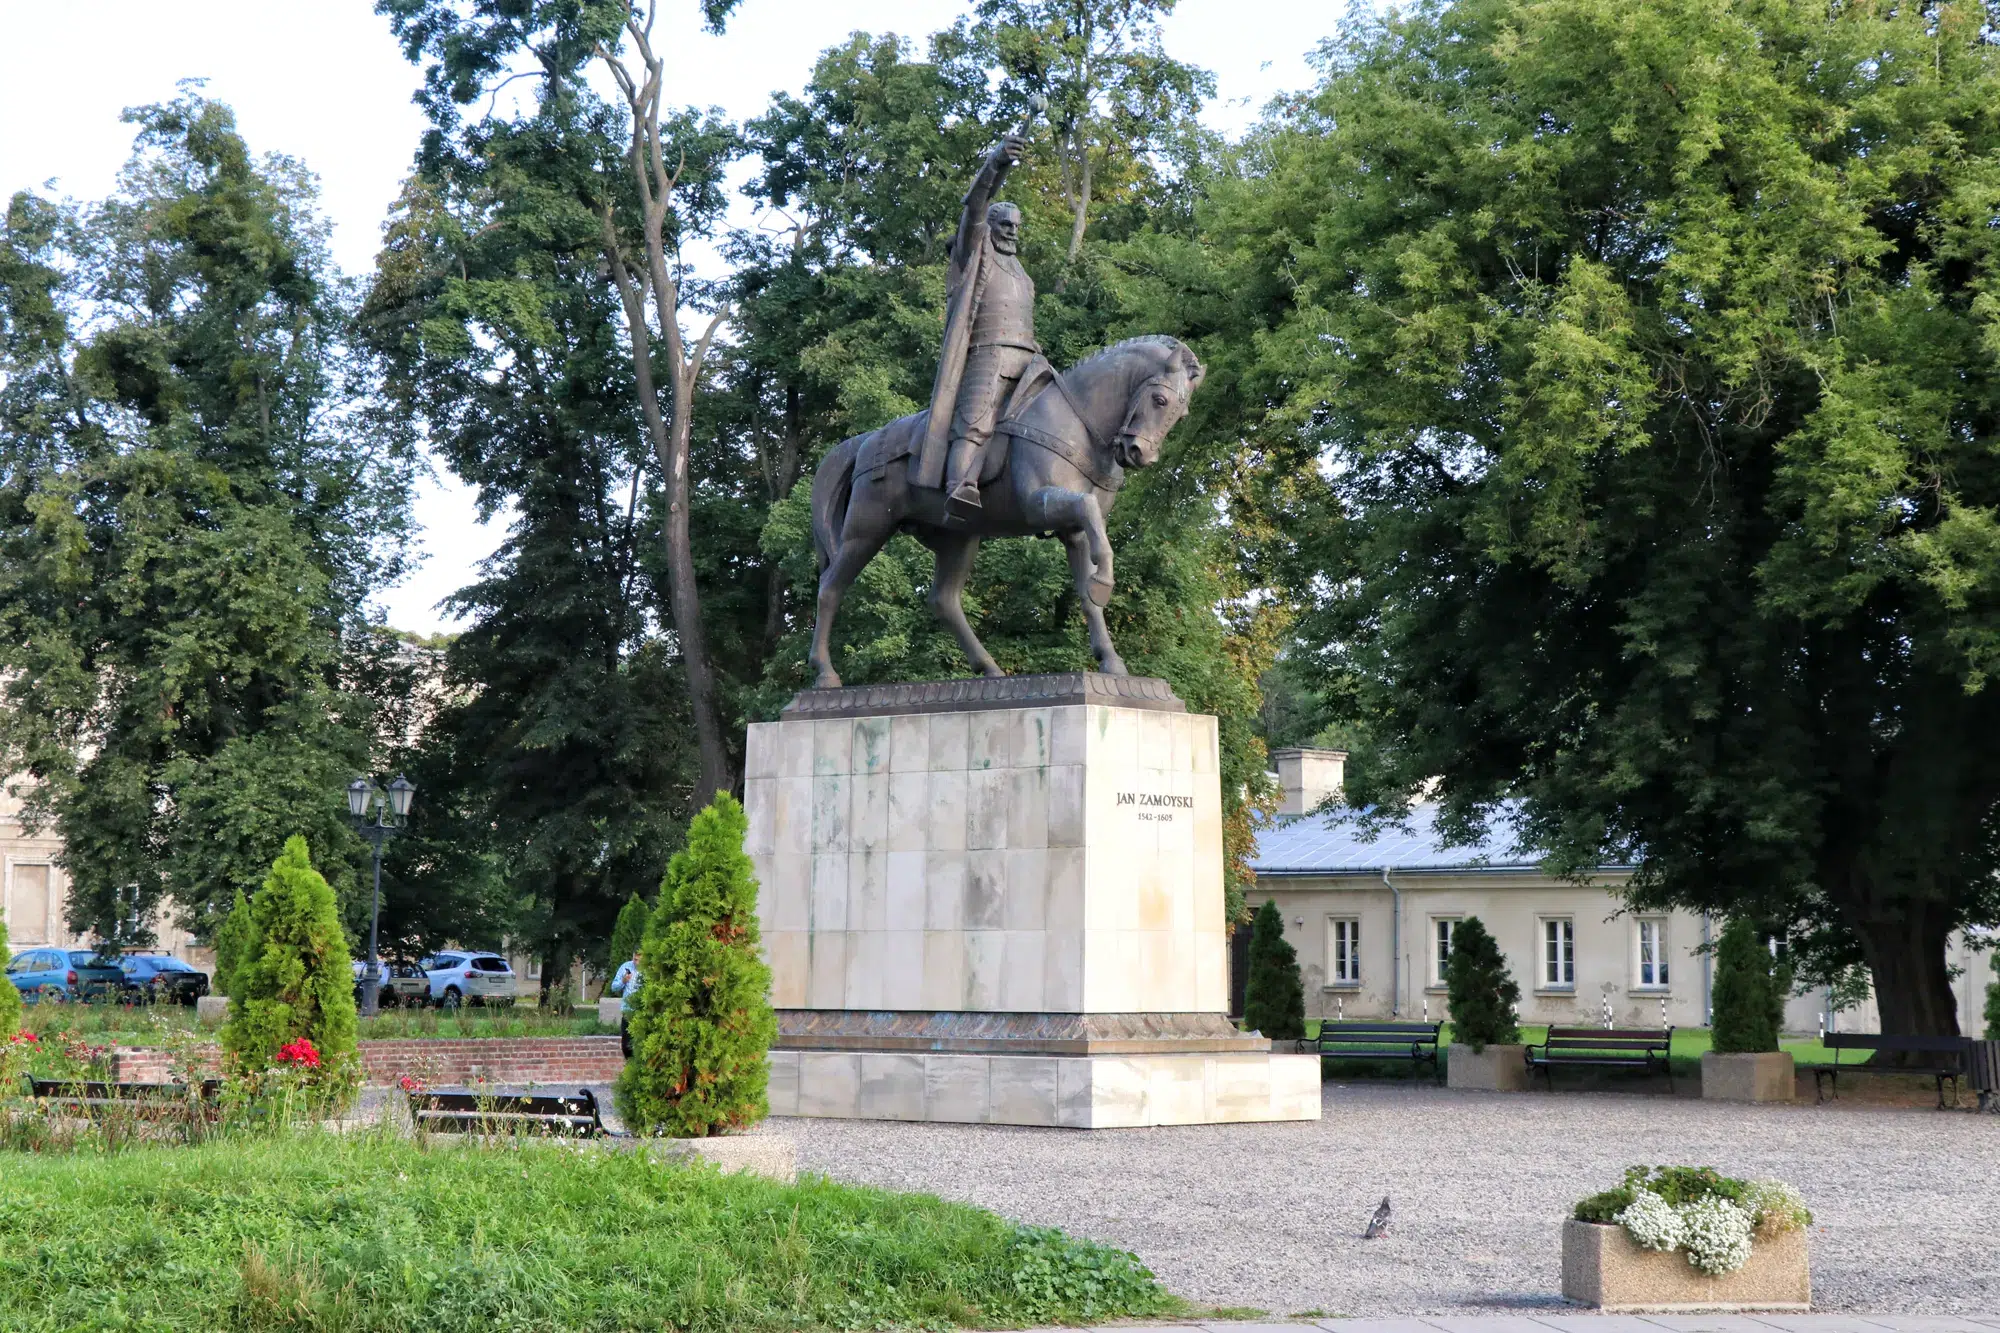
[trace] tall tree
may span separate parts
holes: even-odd
[[[592,132],[623,147],[592,162],[593,175],[574,184],[598,218],[601,258],[620,298],[638,407],[653,450],[664,497],[660,520],[669,612],[700,754],[697,784],[704,796],[734,785],[732,750],[724,734],[719,689],[697,586],[691,519],[693,482],[689,461],[698,385],[724,311],[712,311],[704,331],[690,341],[681,325],[688,278],[679,255],[682,242],[711,223],[721,204],[716,180],[732,139],[716,120],[668,110],[664,61],[651,44],[658,6],[650,0],[539,0],[466,9],[452,0],[377,0],[412,60],[428,60],[422,102],[442,138],[467,133],[459,108],[485,99],[490,110],[472,133],[491,123],[500,86],[524,75],[541,80],[538,105],[595,103],[586,81],[592,67],[602,68],[618,88],[628,118],[622,127],[599,117]],[[708,28],[718,32],[738,0],[700,0]]]
[[[1144,177],[1143,155],[1163,147],[1192,122],[1203,100],[1214,93],[1213,75],[1164,54],[1159,20],[1173,11],[1177,0],[976,0],[976,21],[969,30],[1019,92],[1045,98],[1049,132],[1055,150],[1061,195],[1068,212],[1066,263],[1055,288],[1061,291],[1080,255],[1093,201],[1125,192]]]
[[[1219,246],[1280,298],[1257,345],[1256,383],[1335,494],[1304,510],[1318,569],[1295,585],[1314,608],[1309,639],[1377,743],[1349,777],[1358,796],[1399,802],[1437,776],[1449,826],[1467,832],[1519,795],[1520,834],[1566,870],[1629,858],[1637,900],[1746,915],[1787,929],[1808,978],[1860,963],[1872,974],[1885,1032],[1951,1033],[1957,1020],[1943,951],[1953,929],[2000,918],[1999,698],[1987,680],[2000,653],[2000,374],[2000,234],[1991,225],[2000,153],[2000,55],[1989,7],[1589,0],[1437,0],[1355,28],[1325,51],[1326,83],[1259,138],[1256,187],[1222,191],[1208,217]]]
[[[26,815],[63,835],[71,927],[122,940],[146,940],[157,909],[171,898],[185,924],[206,933],[239,890],[255,887],[289,835],[303,832],[324,850],[335,886],[349,885],[360,846],[344,823],[341,788],[370,763],[373,709],[349,670],[367,591],[393,573],[407,499],[408,452],[374,444],[363,405],[367,368],[347,342],[351,295],[330,263],[308,173],[288,158],[253,159],[228,108],[191,94],[127,113],[139,143],[114,198],[83,208],[16,195],[0,232],[0,533],[0,770],[28,774]]]
[[[407,430],[422,433],[492,513],[511,506],[510,535],[474,582],[451,599],[471,623],[444,648],[438,708],[415,755],[427,818],[443,818],[432,839],[397,847],[403,873],[450,871],[465,895],[486,905],[481,927],[512,926],[541,950],[544,992],[560,986],[579,956],[598,962],[620,903],[655,882],[687,812],[694,779],[682,668],[648,624],[653,592],[643,503],[648,452],[630,357],[619,338],[618,298],[603,274],[594,192],[607,160],[617,161],[612,111],[556,82],[531,117],[490,120],[429,142],[392,221],[364,314],[364,329],[386,365],[386,388]],[[403,915],[397,928],[428,934],[415,915]]]

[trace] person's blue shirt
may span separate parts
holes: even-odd
[[[621,1010],[629,1010],[631,992],[636,991],[639,975],[636,960],[627,960],[617,970],[608,987],[609,994],[622,998]]]

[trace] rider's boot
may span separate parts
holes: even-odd
[[[977,477],[978,472],[979,452],[970,441],[960,440],[953,443],[947,474],[946,517],[965,521],[981,513],[983,509]]]

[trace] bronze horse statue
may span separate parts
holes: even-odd
[[[965,618],[961,595],[983,536],[1054,535],[1064,543],[1100,671],[1126,675],[1102,616],[1113,589],[1113,557],[1104,522],[1129,469],[1154,464],[1166,434],[1183,416],[1206,371],[1192,351],[1171,336],[1151,335],[1120,341],[1059,374],[1040,362],[1024,375],[986,449],[979,476],[982,510],[967,520],[947,515],[944,490],[911,484],[910,461],[925,431],[929,412],[919,412],[843,442],[828,453],[816,471],[812,491],[813,534],[820,572],[816,623],[810,658],[820,689],[841,684],[831,662],[831,634],[843,595],[872,557],[899,531],[910,532],[935,553],[935,568],[927,603],[954,634],[973,667],[986,676],[1004,676]]]

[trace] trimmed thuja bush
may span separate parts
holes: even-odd
[[[291,836],[260,889],[248,901],[249,927],[231,977],[229,1017],[221,1033],[224,1047],[242,1070],[257,1071],[272,1068],[302,1039],[310,1043],[317,1056],[311,1067],[323,1081],[345,1076],[356,1057],[357,1023],[350,952],[331,888],[312,865],[305,839]],[[281,1063],[298,1064],[296,1056]]]
[[[634,892],[620,911],[615,921],[610,942],[610,964],[614,971],[625,962],[637,958],[651,913],[649,906]]]
[[[1520,1038],[1514,1015],[1521,993],[1494,938],[1476,915],[1460,921],[1453,931],[1450,952],[1445,971],[1453,1040],[1482,1053],[1487,1045],[1516,1043]]]
[[[18,990],[11,981],[0,977],[0,1046],[7,1045],[19,1027],[22,1004]],[[0,913],[0,973],[4,971],[11,957],[7,944],[7,935],[4,913]]]
[[[1784,1004],[1791,983],[1790,966],[1777,962],[1749,919],[1735,917],[1727,923],[1717,945],[1713,986],[1712,1047],[1717,1053],[1748,1053],[1777,1051]]]
[[[2000,979],[1988,984],[1986,992],[1984,1012],[1985,1036],[1986,1040],[2000,1040]],[[0,960],[4,960],[4,952],[0,952]]]
[[[213,989],[218,994],[228,996],[236,994],[234,979],[236,970],[247,954],[254,937],[255,928],[247,897],[239,886],[233,905],[216,932],[214,939],[214,963]]]
[[[671,858],[657,908],[651,914],[638,956],[643,979],[628,1020],[633,1050],[616,1087],[619,1112],[634,1133],[700,1138],[748,1125],[767,1116],[768,1049],[776,1035],[776,1018],[769,1002],[770,971],[760,958],[755,878],[742,841],[748,824],[741,804],[720,793],[691,823],[688,846]]]
[[[1303,986],[1295,949],[1283,937],[1283,918],[1273,899],[1258,910],[1253,921],[1244,1012],[1244,1026],[1274,1040],[1296,1040],[1304,1038]]]

